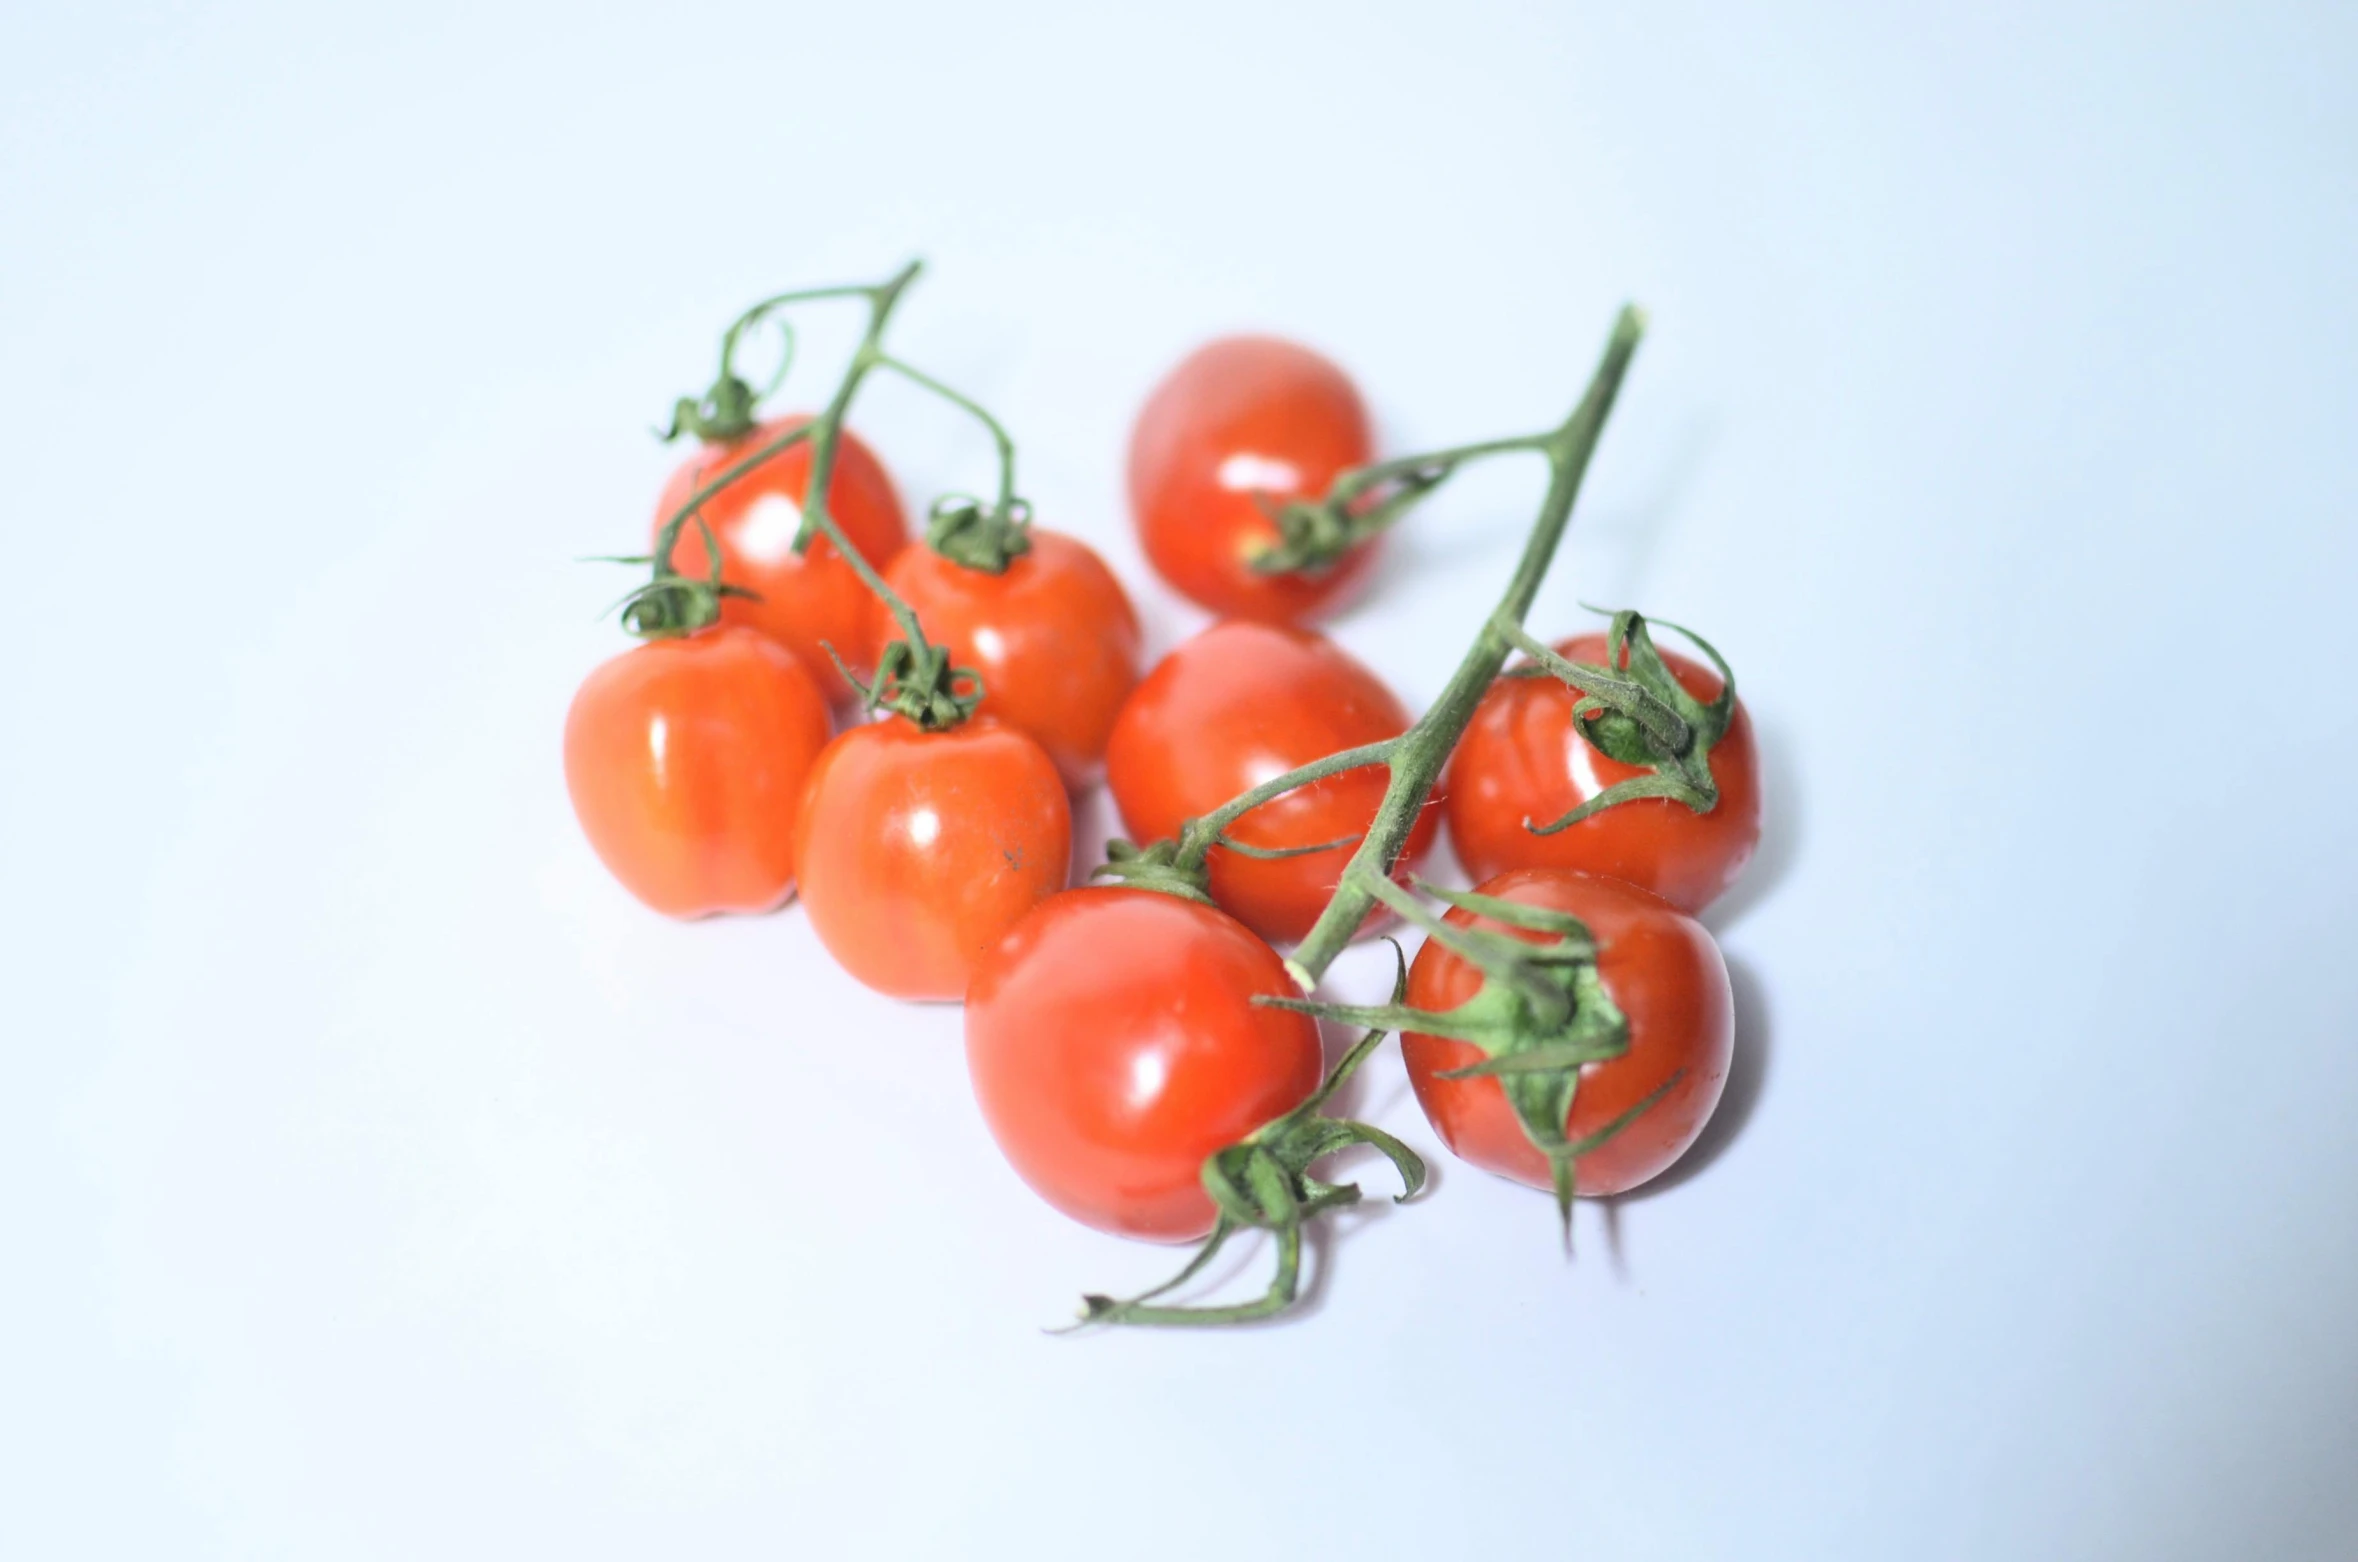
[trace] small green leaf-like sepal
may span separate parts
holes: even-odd
[[[971,496],[952,494],[938,499],[930,510],[926,542],[933,551],[964,567],[993,575],[1003,574],[1014,560],[1031,551],[1031,506],[1022,499],[1012,499],[1004,506],[988,506]]]
[[[928,732],[947,730],[966,720],[979,705],[985,692],[978,672],[951,665],[947,648],[895,638],[882,648],[874,677],[863,681],[828,642],[820,643],[845,680],[860,694],[863,706],[870,711],[890,710]]]
[[[1175,1276],[1149,1291],[1122,1301],[1095,1294],[1085,1296],[1077,1328],[1100,1324],[1188,1327],[1236,1324],[1272,1317],[1292,1306],[1298,1295],[1302,1227],[1329,1210],[1355,1205],[1362,1197],[1358,1185],[1328,1183],[1310,1174],[1312,1163],[1357,1144],[1372,1147],[1389,1160],[1403,1183],[1397,1202],[1404,1202],[1422,1189],[1428,1173],[1421,1157],[1397,1138],[1369,1124],[1322,1115],[1322,1107],[1389,1032],[1380,1024],[1369,1029],[1301,1105],[1206,1159],[1200,1178],[1219,1213],[1213,1230],[1187,1265]],[[1152,1301],[1197,1275],[1232,1234],[1243,1229],[1267,1230],[1275,1239],[1278,1266],[1266,1293],[1250,1301],[1226,1306],[1157,1305]],[[1390,1010],[1397,1010],[1406,988],[1406,958],[1394,942],[1397,970]],[[1273,997],[1263,1000],[1275,1006],[1326,1012],[1320,1005]],[[1130,848],[1129,860],[1136,861],[1153,852]]]
[[[1607,666],[1572,662],[1517,628],[1512,637],[1538,670],[1554,675],[1581,695],[1573,709],[1574,727],[1585,741],[1615,762],[1649,772],[1611,786],[1555,821],[1525,826],[1539,835],[1555,834],[1613,806],[1650,797],[1675,801],[1700,814],[1718,807],[1719,791],[1710,766],[1711,750],[1725,733],[1734,711],[1735,681],[1731,669],[1710,644],[1690,631],[1680,629],[1711,661],[1723,681],[1719,695],[1707,704],[1687,693],[1653,643],[1644,618],[1633,610],[1614,613],[1608,636]]]
[[[1208,876],[1201,864],[1191,868],[1178,863],[1178,842],[1166,838],[1142,846],[1118,838],[1106,842],[1107,860],[1092,872],[1091,878],[1106,878],[1128,886],[1169,894],[1205,905],[1215,904],[1208,893]]]

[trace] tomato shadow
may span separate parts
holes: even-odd
[[[1072,859],[1068,874],[1068,886],[1079,887],[1092,882],[1090,876],[1105,860],[1106,842],[1123,834],[1123,828],[1109,789],[1100,781],[1072,798]]]
[[[1700,918],[1718,938],[1773,895],[1792,871],[1807,835],[1806,811],[1796,757],[1784,729],[1756,721],[1756,744],[1760,756],[1763,811],[1761,840],[1753,858],[1729,892]]]
[[[1608,1243],[1618,1251],[1619,1240],[1617,1216],[1619,1209],[1673,1190],[1707,1171],[1743,1133],[1759,1109],[1773,1065],[1773,1024],[1765,985],[1741,959],[1729,959],[1728,970],[1735,1015],[1734,1046],[1729,1071],[1717,1109],[1693,1145],[1673,1167],[1641,1187],[1599,1202],[1606,1206]]]

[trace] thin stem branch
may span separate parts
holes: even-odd
[[[896,357],[885,355],[879,359],[878,366],[892,371],[962,409],[983,424],[996,445],[999,464],[998,511],[1004,515],[1015,502],[1015,447],[1012,438],[996,418],[980,404],[927,373]]]
[[[720,474],[696,488],[666,521],[659,533],[655,549],[655,561],[659,568],[668,568],[673,550],[684,524],[701,509],[702,505],[756,468],[812,436],[813,425],[805,423],[766,442],[751,454],[733,463]]]
[[[1401,739],[1387,761],[1391,773],[1383,801],[1333,897],[1287,965],[1302,990],[1309,991],[1355,934],[1378,895],[1372,885],[1389,876],[1417,816],[1482,697],[1506,661],[1512,642],[1502,625],[1520,625],[1530,609],[1567,528],[1582,479],[1644,329],[1643,316],[1633,307],[1622,309],[1586,393],[1564,422],[1540,443],[1552,466],[1550,483],[1523,554],[1497,609],[1486,621],[1439,699]]]
[[[1397,737],[1328,755],[1271,779],[1229,800],[1217,809],[1189,822],[1182,834],[1176,865],[1190,869],[1200,866],[1229,825],[1254,808],[1299,787],[1351,769],[1390,763],[1405,737]]]

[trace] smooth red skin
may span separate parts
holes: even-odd
[[[1134,426],[1128,457],[1128,483],[1134,521],[1151,564],[1179,591],[1222,616],[1278,623],[1299,621],[1337,603],[1373,563],[1375,540],[1363,543],[1326,570],[1311,574],[1261,575],[1251,569],[1251,557],[1279,539],[1278,529],[1256,500],[1256,491],[1275,501],[1321,496],[1339,473],[1372,460],[1373,446],[1366,407],[1348,377],[1332,362],[1299,344],[1266,336],[1239,336],[1212,341],[1182,360],[1153,390]],[[1279,468],[1290,469],[1292,480],[1261,487]],[[1250,466],[1262,469],[1251,482],[1238,484]]]
[[[1740,699],[1710,761],[1721,794],[1714,810],[1702,815],[1671,799],[1648,798],[1615,805],[1555,835],[1535,835],[1523,825],[1550,823],[1618,781],[1646,773],[1601,754],[1574,730],[1572,712],[1579,695],[1553,677],[1499,678],[1486,693],[1452,761],[1445,805],[1453,846],[1468,875],[1480,879],[1520,866],[1553,866],[1606,874],[1647,888],[1688,913],[1699,912],[1732,885],[1759,843],[1762,815],[1759,763],[1750,719]],[[1705,703],[1717,697],[1723,685],[1713,669],[1666,650],[1663,658],[1686,691]],[[1609,646],[1601,633],[1564,640],[1555,648],[1568,659],[1604,666]]]
[[[1684,1069],[1669,1091],[1606,1143],[1574,1160],[1576,1188],[1581,1195],[1606,1196],[1637,1187],[1667,1169],[1691,1146],[1719,1102],[1732,1054],[1733,1009],[1724,960],[1705,928],[1664,901],[1623,881],[1553,868],[1513,870],[1479,884],[1480,894],[1576,914],[1599,943],[1598,974],[1630,1023],[1630,1049],[1621,1057],[1585,1066],[1565,1130],[1572,1139],[1597,1131]],[[1545,1156],[1530,1142],[1496,1078],[1445,1080],[1438,1075],[1483,1061],[1481,1049],[1462,1041],[1404,1031],[1401,1046],[1417,1101],[1442,1140],[1459,1158],[1542,1191],[1554,1186]],[[1412,962],[1406,1002],[1416,1008],[1445,1012],[1476,995],[1483,975],[1430,939]],[[1508,927],[1454,908],[1445,919],[1539,942],[1546,935]]]
[[[1030,733],[1045,748],[1072,789],[1092,784],[1102,771],[1106,744],[1116,716],[1139,676],[1140,633],[1134,609],[1115,575],[1087,545],[1060,533],[1034,528],[1031,548],[996,575],[962,566],[921,545],[904,550],[885,573],[894,590],[916,611],[929,639],[950,649],[953,664],[978,671],[986,693],[979,710]],[[876,645],[898,632],[887,614],[878,609]]]
[[[650,641],[600,664],[584,681],[568,711],[563,744],[568,791],[585,834],[602,862],[629,891],[655,910],[677,917],[771,910],[791,893],[795,879],[794,827],[805,781],[831,730],[827,704],[803,666],[781,646],[747,628],[719,626],[688,637]]]
[[[1141,843],[1174,836],[1182,825],[1276,775],[1330,754],[1396,736],[1411,724],[1407,711],[1377,676],[1329,639],[1307,629],[1230,620],[1214,625],[1170,652],[1137,687],[1115,723],[1106,758],[1109,785],[1130,838]],[[1223,908],[1273,943],[1298,943],[1330,900],[1355,847],[1349,844],[1282,860],[1257,860],[1215,846],[1209,857],[1210,892]],[[1343,772],[1289,792],[1244,814],[1226,833],[1252,846],[1293,847],[1359,836],[1373,820],[1388,781],[1385,768],[1374,766]],[[1394,873],[1404,880],[1431,848],[1441,817],[1438,799],[1427,800]]]
[[[1114,1234],[1159,1241],[1189,1241],[1209,1234],[1217,1214],[1200,1178],[1205,1159],[1303,1102],[1321,1081],[1321,1056],[1316,1024],[1300,1013],[1252,1004],[1253,995],[1295,995],[1278,955],[1242,925],[1213,908],[1158,892],[1122,887],[1091,887],[1061,893],[1036,908],[981,959],[967,994],[965,1033],[971,1078],[986,1124],[1014,1169],[1047,1202],[1078,1221]]]
[[[1012,727],[980,718],[944,732],[927,733],[897,716],[847,729],[818,756],[806,785],[796,837],[803,906],[824,945],[849,973],[872,989],[903,999],[948,1000],[964,995],[974,959],[1035,905],[1066,886],[1071,860],[1071,808],[1060,776],[1039,743]]]
[[[791,549],[811,471],[812,447],[807,439],[759,465],[706,502],[701,513],[719,540],[724,581],[758,593],[758,599],[731,596],[723,600],[722,621],[754,627],[793,650],[832,701],[842,705],[853,693],[821,645],[825,642],[864,675],[872,670],[870,636],[872,595],[830,540],[821,535],[799,557]],[[844,430],[828,490],[828,512],[871,565],[881,573],[909,541],[902,504],[885,469],[868,447]],[[657,503],[655,533],[697,490],[769,441],[811,420],[797,414],[765,422],[735,442],[702,448],[674,472]],[[693,520],[684,525],[672,556],[675,570],[702,579],[711,568],[701,532]]]

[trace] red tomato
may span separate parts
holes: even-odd
[[[1719,1101],[1732,1053],[1732,999],[1722,956],[1704,928],[1661,899],[1618,880],[1553,868],[1511,870],[1480,885],[1478,893],[1580,917],[1599,946],[1597,974],[1629,1023],[1629,1049],[1617,1058],[1584,1066],[1565,1130],[1568,1140],[1596,1132],[1677,1076],[1677,1082],[1611,1139],[1574,1160],[1578,1192],[1597,1197],[1627,1191],[1664,1171],[1693,1143]],[[1403,1055],[1418,1102],[1443,1141],[1456,1155],[1486,1170],[1544,1190],[1553,1186],[1547,1158],[1530,1140],[1495,1076],[1448,1080],[1439,1075],[1482,1062],[1482,1050],[1464,1041],[1404,1031]],[[1483,985],[1482,972],[1430,939],[1413,962],[1405,1001],[1427,1011],[1447,1011],[1471,999]],[[1548,936],[1452,909],[1445,919],[1539,942]]]
[[[701,513],[719,541],[724,581],[756,592],[759,599],[724,597],[722,621],[750,625],[792,649],[833,701],[845,702],[852,693],[820,644],[824,641],[865,676],[872,596],[831,542],[821,535],[799,556],[793,550],[811,470],[812,446],[806,439],[758,466],[706,502]],[[879,460],[846,429],[842,434],[828,494],[829,513],[874,568],[882,572],[906,545],[908,532],[899,497]],[[734,442],[702,448],[674,472],[657,506],[656,531],[700,488],[766,443],[811,420],[794,416],[765,422]],[[671,563],[681,574],[704,579],[711,567],[700,529],[691,521],[682,529]]]
[[[997,575],[965,567],[924,546],[906,548],[886,573],[889,582],[916,612],[930,641],[949,648],[953,664],[979,673],[986,695],[979,709],[1029,733],[1049,752],[1069,785],[1077,789],[1097,779],[1114,718],[1138,677],[1139,630],[1131,603],[1113,573],[1085,543],[1052,531],[1033,529],[1030,549]],[[898,632],[879,606],[879,644]]]
[[[956,999],[965,992],[973,960],[1037,903],[1066,886],[1071,860],[1070,804],[1055,766],[1038,743],[1016,729],[984,718],[931,734],[898,716],[842,732],[816,759],[803,796],[795,843],[803,904],[821,940],[844,968],[871,988],[904,999]]]
[[[1307,348],[1273,337],[1241,336],[1212,341],[1179,363],[1152,392],[1134,426],[1128,459],[1128,485],[1135,523],[1150,562],[1175,588],[1219,614],[1271,622],[1293,622],[1332,604],[1363,575],[1375,552],[1372,539],[1320,572],[1263,576],[1250,567],[1255,554],[1279,540],[1279,530],[1257,500],[1317,499],[1338,474],[1372,459],[1369,419],[1355,387],[1337,366]]]
[[[1614,805],[1554,835],[1538,835],[1525,828],[1559,819],[1612,784],[1647,773],[1599,752],[1572,727],[1577,693],[1553,677],[1501,677],[1486,693],[1452,760],[1445,808],[1454,848],[1468,875],[1480,879],[1519,866],[1552,866],[1605,874],[1639,884],[1689,913],[1701,911],[1731,885],[1759,843],[1762,812],[1758,759],[1750,720],[1740,698],[1709,762],[1720,793],[1716,808],[1702,815],[1671,799],[1645,798]],[[1667,649],[1661,654],[1682,687],[1705,704],[1718,697],[1723,683],[1713,670]],[[1604,634],[1566,639],[1555,648],[1568,659],[1603,666],[1608,652]]]
[[[1074,1219],[1115,1234],[1164,1241],[1196,1240],[1212,1230],[1217,1212],[1200,1179],[1205,1159],[1305,1101],[1321,1080],[1321,1052],[1315,1023],[1299,1012],[1253,1005],[1253,995],[1295,995],[1279,956],[1234,919],[1197,902],[1126,886],[1066,891],[1040,904],[979,961],[967,997],[965,1032],[971,1077],[986,1123],[1012,1166],[1046,1201]]]
[[[771,909],[787,897],[795,880],[794,825],[807,774],[829,738],[827,704],[801,663],[773,641],[742,627],[718,626],[688,637],[650,641],[605,661],[583,682],[566,717],[564,755],[568,789],[581,826],[604,865],[640,900],[673,917]]]
[[[1176,835],[1180,826],[1281,773],[1330,754],[1397,736],[1411,724],[1405,708],[1374,674],[1331,641],[1307,629],[1234,621],[1216,624],[1174,650],[1139,684],[1117,719],[1108,749],[1108,781],[1126,828],[1140,844]],[[1211,895],[1247,926],[1273,942],[1299,942],[1331,897],[1355,847],[1347,845],[1279,860],[1254,859],[1216,846],[1208,859]],[[1373,820],[1387,783],[1386,769],[1372,765],[1313,782],[1249,811],[1227,834],[1248,845],[1279,849],[1358,837]],[[1441,814],[1436,797],[1422,811],[1395,872],[1404,879],[1431,847]]]

